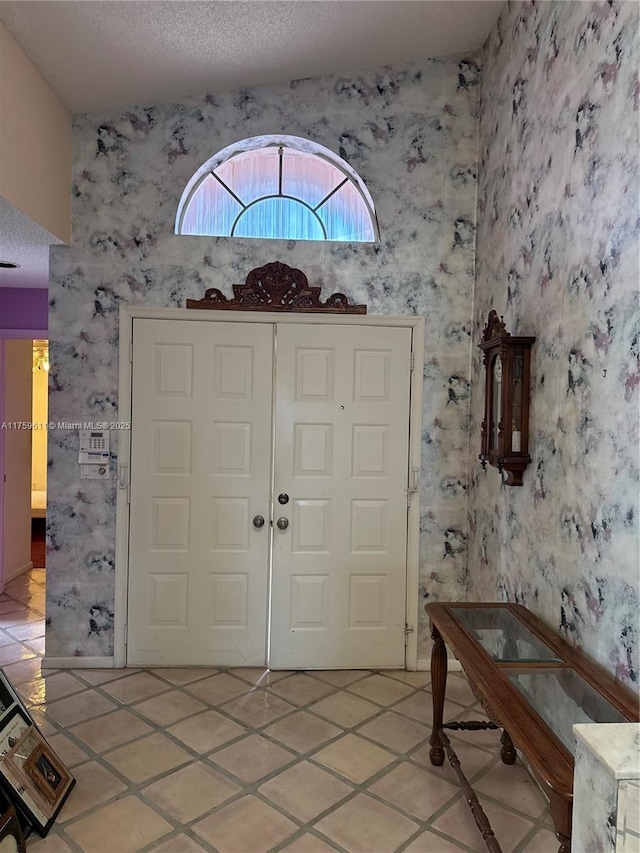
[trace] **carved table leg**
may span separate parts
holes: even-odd
[[[447,656],[445,643],[436,627],[432,625],[432,634],[433,644],[431,658],[431,674],[433,709],[433,726],[430,741],[431,746],[430,753],[431,763],[436,766],[441,766],[444,761],[444,747],[441,735],[443,719],[443,710],[446,686],[447,670]]]
[[[517,753],[506,729],[504,729],[501,738],[502,747],[501,752],[501,756],[503,764],[512,765],[515,763],[517,757]]]
[[[553,790],[549,790],[550,808],[550,812],[553,820],[556,837],[560,843],[558,853],[571,853],[571,837],[572,803],[568,798],[560,795]]]

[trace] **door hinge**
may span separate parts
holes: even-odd
[[[129,362],[132,363],[133,361],[133,343],[131,340],[129,343]]]
[[[414,351],[411,352],[410,367],[410,372],[413,372],[415,367],[415,355]]]
[[[125,624],[124,629],[124,641],[125,647],[128,643],[128,624]]]
[[[404,642],[405,646],[407,646],[409,642],[409,636],[414,632],[414,628],[407,623],[406,622],[404,632],[405,636],[405,640]]]

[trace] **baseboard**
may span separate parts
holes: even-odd
[[[4,579],[4,583],[5,585],[15,579],[23,573],[32,569],[33,569],[33,564],[31,560],[28,560],[21,564],[10,573],[5,574]]]
[[[417,667],[416,667],[418,671],[430,671],[431,667],[431,663],[430,659],[418,659],[417,662]],[[447,667],[448,671],[456,672],[461,671],[462,667],[459,661],[453,658],[449,658]]]
[[[84,656],[71,656],[65,657],[45,656],[42,661],[41,665],[42,669],[85,669],[114,668],[114,660],[113,656],[88,657]],[[431,667],[430,659],[417,659],[417,671],[429,671]],[[449,658],[447,667],[448,671],[454,672],[461,671],[461,667],[460,662],[455,659]]]
[[[85,669],[114,668],[114,660],[113,656],[105,657],[96,657],[74,656],[63,657],[45,656],[42,661],[41,669]]]

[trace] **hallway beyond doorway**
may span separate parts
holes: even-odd
[[[31,559],[34,569],[46,569],[46,519],[40,518],[34,518],[32,521],[31,546]]]

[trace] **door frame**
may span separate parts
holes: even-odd
[[[274,324],[287,323],[403,327],[412,329],[412,367],[410,380],[409,451],[407,478],[408,495],[407,534],[407,564],[405,617],[407,629],[405,665],[408,670],[417,669],[418,639],[418,624],[419,548],[421,444],[424,347],[425,341],[425,319],[417,316],[355,315],[265,312],[171,308],[147,308],[135,306],[121,306],[119,321],[119,393],[118,422],[131,424],[133,329],[133,319],[171,320],[197,322],[251,323]],[[128,610],[130,451],[131,445],[130,430],[120,429],[117,436],[117,470],[114,617],[114,667],[126,667],[126,653]],[[416,482],[413,478],[416,469],[418,473]]]

